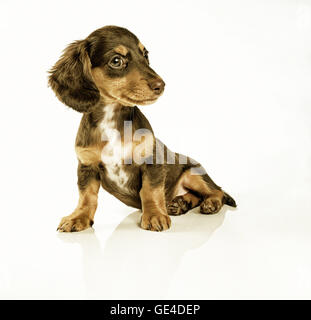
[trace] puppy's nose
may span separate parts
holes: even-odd
[[[153,91],[153,92],[157,94],[161,94],[163,92],[165,85],[164,81],[162,79],[156,78],[148,81],[149,86]]]

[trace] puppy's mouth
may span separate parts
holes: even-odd
[[[143,87],[135,85],[129,89],[123,91],[120,95],[120,100],[122,100],[133,105],[148,105],[153,103],[157,101],[159,97],[163,94],[163,88],[155,88],[152,90],[146,90],[146,88],[141,88]]]
[[[124,99],[124,100],[129,102],[133,104],[142,105],[146,105],[154,103],[158,98],[159,97],[154,98],[144,99],[139,99],[139,100],[131,98],[127,96],[125,96],[121,98]]]

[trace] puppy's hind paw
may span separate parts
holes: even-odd
[[[200,207],[200,212],[203,214],[214,214],[218,212],[221,208],[222,207],[222,203],[220,199],[215,197],[209,197],[205,199],[204,199],[201,204]]]
[[[176,196],[167,206],[167,211],[169,215],[179,215],[184,214],[191,209],[191,203],[186,202],[182,196]]]

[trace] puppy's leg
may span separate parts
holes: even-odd
[[[218,186],[217,186],[207,174],[199,175],[191,173],[191,169],[188,169],[183,175],[180,183],[182,183],[183,187],[201,196],[203,200],[200,204],[200,212],[204,214],[211,214],[219,212],[223,204],[227,204],[233,207],[236,207],[236,204],[234,200]]]
[[[142,188],[140,194],[142,205],[142,212],[141,227],[144,229],[154,231],[162,231],[167,229],[170,227],[171,223],[170,217],[167,214],[166,208],[165,201],[164,180],[160,181],[157,177],[157,181],[152,181],[152,175],[148,174],[151,172],[143,174]]]
[[[171,201],[168,203],[167,207],[167,211],[169,215],[179,215],[184,214],[188,211],[198,206],[202,200],[201,198],[195,195],[190,192],[187,193],[176,197]]]
[[[100,186],[100,182],[98,178],[97,173],[91,166],[86,166],[79,163],[78,172],[79,201],[77,207],[74,212],[70,215],[63,218],[60,223],[57,230],[61,232],[68,232],[81,231],[88,228],[92,226],[94,222],[94,217],[97,206],[98,191]]]

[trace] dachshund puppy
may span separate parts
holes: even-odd
[[[141,227],[146,230],[159,231],[168,229],[172,223],[169,215],[180,215],[195,207],[200,206],[200,212],[204,214],[218,213],[224,203],[236,208],[235,201],[211,180],[199,163],[188,157],[172,152],[154,136],[151,126],[137,106],[154,103],[163,93],[165,84],[159,75],[149,66],[148,51],[135,35],[126,29],[114,26],[106,26],[91,33],[86,39],[74,42],[67,47],[59,60],[49,72],[49,85],[61,102],[79,112],[83,113],[75,144],[75,148],[78,160],[78,186],[80,195],[78,205],[72,214],[63,218],[57,229],[62,232],[80,231],[93,226],[100,185],[110,193],[126,204],[142,210]]]

